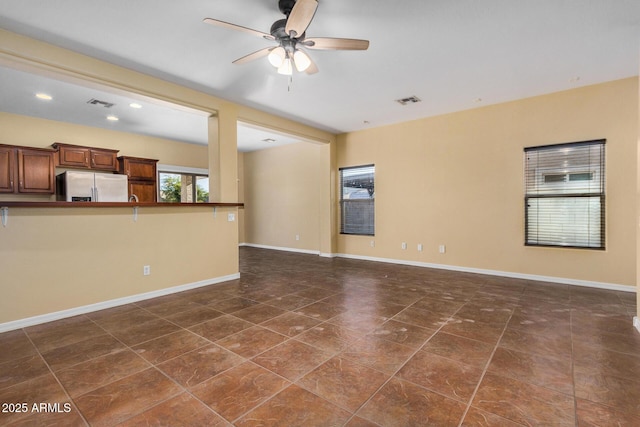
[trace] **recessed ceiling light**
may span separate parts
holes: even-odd
[[[571,83],[578,83],[576,82],[580,81],[580,77],[579,76],[575,76],[569,79],[570,84]]]
[[[52,100],[52,96],[49,95],[44,93],[37,93],[35,96],[40,99],[43,100]]]
[[[117,121],[120,119],[117,117],[112,115],[108,115],[110,116],[107,116],[107,120],[112,121]]]
[[[272,138],[268,138],[261,140],[264,142],[271,143],[276,142],[276,140]]]
[[[482,98],[477,98],[473,101],[476,103],[479,103],[483,101]]]
[[[133,103],[129,104],[130,107],[136,109],[141,109],[142,107],[142,105],[137,103]]]

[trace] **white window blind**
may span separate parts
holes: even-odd
[[[340,168],[340,188],[341,194],[340,198],[341,214],[340,233],[345,234],[368,235],[374,236],[375,231],[375,207],[374,203],[375,197],[375,187],[374,183],[375,165],[366,165],[356,167]]]
[[[598,140],[527,148],[524,150],[525,160],[525,245],[554,246],[605,249],[605,140]]]

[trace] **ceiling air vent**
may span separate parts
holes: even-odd
[[[89,104],[102,106],[106,108],[110,108],[114,106],[115,104],[103,101],[96,99],[90,99],[87,103]]]
[[[399,104],[404,105],[421,102],[421,100],[416,96],[412,96],[408,97],[396,100]]]

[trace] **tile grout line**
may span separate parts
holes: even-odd
[[[67,388],[63,386],[58,377],[55,373],[38,348],[33,341],[26,328],[22,328],[21,330],[25,335],[43,362],[47,367],[50,373],[53,377],[64,393],[67,397],[70,403],[72,403],[77,413],[84,422],[86,426],[90,426],[90,424],[82,412],[77,405],[74,399],[69,395]]]
[[[482,383],[501,341],[512,318],[515,311],[515,307],[511,312],[511,313],[504,326],[501,334],[496,343],[490,356],[487,361],[479,380],[473,392],[470,397],[462,416],[458,424],[458,427],[461,427],[470,409],[478,391]],[[519,302],[521,295],[518,301]]]
[[[425,341],[425,342],[416,349],[399,368],[384,381],[359,407],[353,412],[351,417],[346,421],[345,426],[352,419],[357,416],[357,412],[363,408],[372,400],[374,396],[382,390],[391,380],[395,378],[398,373],[418,352],[422,350],[427,343],[448,324],[448,321],[452,319],[455,314],[466,305],[467,301],[453,313],[447,317],[447,320],[442,323]],[[386,321],[393,320],[394,317],[413,306],[418,301],[416,301],[403,309]],[[447,397],[446,396],[417,384],[419,387],[424,388],[441,396]],[[368,421],[372,421],[367,418],[364,418]],[[413,382],[407,381],[413,384]],[[423,297],[419,299],[425,298]]]
[[[90,319],[120,343],[147,363],[150,367],[149,369],[153,369],[178,386],[181,390],[179,393],[169,396],[165,399],[132,415],[121,421],[118,424],[129,420],[169,401],[184,393],[188,394],[195,399],[200,402],[210,411],[217,415],[222,419],[227,420],[223,416],[215,411],[208,405],[203,402],[195,395],[191,391],[188,387],[183,386],[163,371],[154,363],[139,355],[133,348],[122,341],[91,319]],[[182,330],[199,337],[209,342],[209,343],[170,359],[165,360],[159,363],[164,363],[182,356],[191,352],[196,351],[208,345],[218,345],[205,337],[203,337],[190,330],[175,323],[163,317],[157,315],[147,310],[143,307],[137,307],[163,320],[165,320],[177,326]],[[137,374],[143,371],[138,371],[117,380],[108,383],[102,384],[94,390],[96,390],[100,388]],[[152,339],[134,344],[139,345],[152,341],[156,339],[165,337],[181,331],[177,331],[162,335]],[[219,374],[228,371],[231,367],[218,373]],[[242,356],[238,355],[244,359]]]

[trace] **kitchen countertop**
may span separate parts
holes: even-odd
[[[154,202],[150,203],[136,202],[77,202],[55,201],[0,201],[0,208],[8,207],[33,208],[80,208],[125,207],[169,207],[173,208],[192,207],[244,207],[244,203],[170,203],[164,202],[160,203]]]

